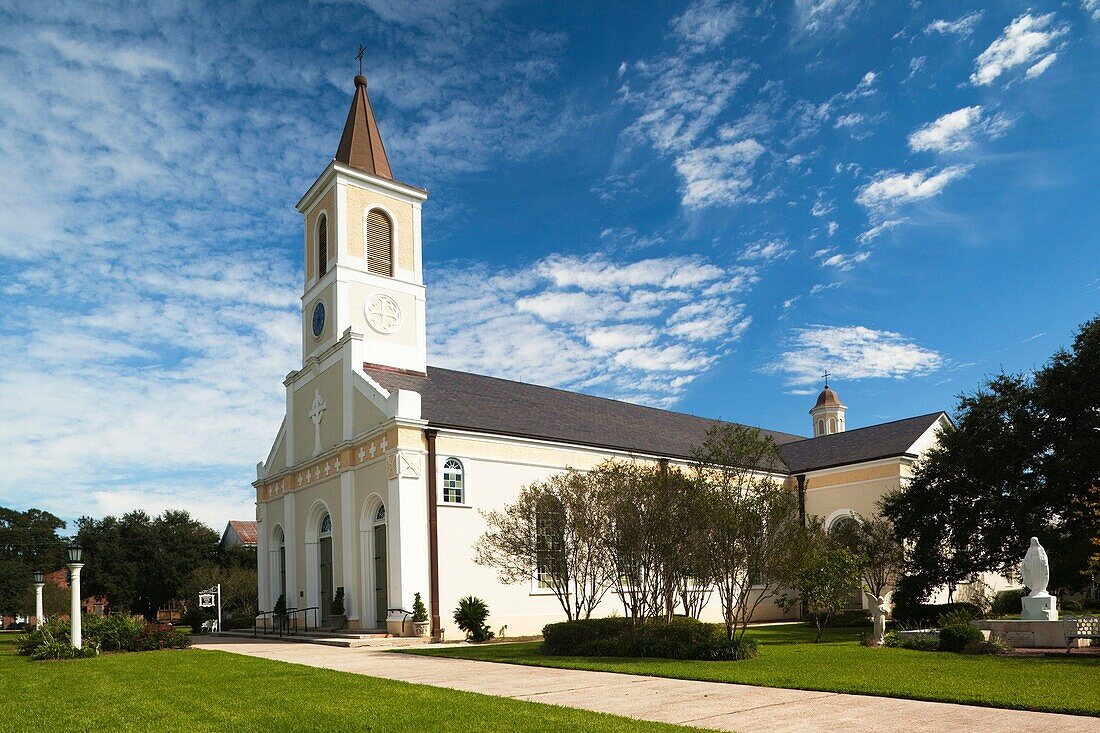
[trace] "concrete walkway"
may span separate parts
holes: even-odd
[[[961,705],[709,682],[689,681],[598,672],[565,670],[391,653],[374,648],[348,649],[223,637],[205,640],[194,647],[217,650],[402,681],[596,711],[642,719],[730,731],[755,731],[796,732],[823,731],[941,733],[946,730],[1015,733],[1031,730],[1049,730],[1061,733],[1100,733],[1100,718],[1017,711]]]

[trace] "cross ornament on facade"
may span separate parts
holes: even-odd
[[[366,454],[366,450],[362,447],[361,446],[358,452],[358,458],[361,463],[364,459]]]
[[[384,435],[380,442],[381,451],[384,453],[386,452],[388,444],[387,438]]]
[[[374,458],[376,451],[376,449],[374,444],[373,441],[370,445],[369,453],[372,459]]]
[[[341,463],[339,457],[337,457],[334,462],[334,470],[339,473]]]
[[[327,406],[321,395],[319,389],[317,389],[310,409],[309,416],[315,427],[315,447],[313,453],[316,457],[321,451],[321,440],[320,425]]]

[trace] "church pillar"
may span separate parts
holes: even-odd
[[[389,492],[390,501],[388,530],[391,534],[389,545],[394,555],[390,562],[389,607],[411,609],[414,594],[418,592],[423,596],[428,594],[428,521],[425,497],[425,472],[423,451],[399,450],[389,456]],[[390,619],[390,625],[399,625],[404,615],[396,615]]]
[[[257,502],[257,568],[258,596],[257,600],[260,611],[272,610],[273,602],[270,598],[270,561],[269,552],[270,528],[268,523],[266,502]]]
[[[295,513],[295,492],[289,492],[283,496],[284,538],[286,553],[286,603],[288,607],[297,607],[301,605],[299,597],[297,580],[298,576],[297,567],[298,550],[303,540],[297,529]]]
[[[341,497],[341,510],[342,576],[342,584],[344,588],[345,610],[349,621],[358,621],[360,617],[359,600],[361,595],[358,588],[360,576],[357,565],[359,554],[356,549],[356,542],[359,533],[356,524],[357,514],[355,510],[354,471],[348,470],[340,475]]]

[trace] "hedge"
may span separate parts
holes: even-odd
[[[756,642],[750,639],[730,640],[726,638],[724,628],[687,618],[677,618],[669,622],[650,620],[635,628],[627,618],[608,618],[570,621],[550,624],[543,628],[544,641],[542,649],[544,653],[554,655],[617,657],[646,657],[709,660],[737,660],[755,657],[758,653]]]
[[[935,626],[939,617],[957,611],[967,611],[974,618],[982,618],[984,614],[981,608],[975,604],[964,602],[941,604],[917,604],[911,605],[895,604],[892,616],[896,622],[907,625]]]

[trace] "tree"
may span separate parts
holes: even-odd
[[[780,463],[778,448],[770,437],[753,428],[730,424],[721,424],[709,429],[702,445],[695,450],[695,472],[701,488],[702,511],[698,513],[709,548],[701,558],[703,574],[714,585],[719,596],[728,638],[743,636],[756,608],[766,600],[777,598],[781,590],[792,585],[797,567],[798,551],[802,528],[796,498],[772,477]]]
[[[37,569],[50,572],[61,566],[65,560],[65,542],[56,532],[65,527],[65,522],[52,514],[34,508],[23,511],[0,506],[0,614],[10,614],[23,613],[34,610],[34,595],[30,596],[30,606],[26,605],[26,591],[33,581],[33,571]]]
[[[159,609],[185,597],[187,584],[195,569],[212,565],[217,551],[219,535],[185,512],[169,510],[154,518],[141,511],[130,512],[119,518],[108,516],[100,520],[84,516],[77,521],[77,540],[86,548],[83,590],[89,595],[105,597],[114,609],[139,613],[153,619]]]
[[[832,531],[837,540],[854,553],[859,562],[860,579],[870,592],[881,598],[888,588],[893,587],[903,566],[904,560],[903,546],[898,542],[894,528],[890,521],[880,516],[875,515],[859,521],[845,522]]]
[[[803,603],[814,622],[817,632],[814,642],[819,640],[834,615],[845,607],[851,598],[853,585],[859,581],[860,571],[860,558],[838,537],[830,535],[824,528],[820,518],[813,518],[803,532],[796,582],[798,590],[796,599],[783,599],[787,606],[799,600]]]
[[[951,586],[986,571],[1012,575],[1032,536],[1040,537],[1052,557],[1051,587],[1072,591],[1086,587],[1100,567],[1100,451],[1095,450],[1100,429],[1100,317],[1082,325],[1071,351],[1061,350],[1034,376],[998,374],[973,393],[960,396],[954,429],[942,432],[938,445],[926,454],[906,487],[884,498],[881,512],[894,523],[899,537],[907,542],[904,586],[915,596],[923,596],[939,585]]]
[[[602,539],[608,530],[606,515],[598,499],[593,481],[584,473],[572,469],[523,487],[515,502],[498,511],[482,512],[488,528],[475,545],[475,562],[496,569],[502,583],[526,583],[534,580],[552,591],[570,620],[589,617],[609,588],[612,569],[603,550]]]

